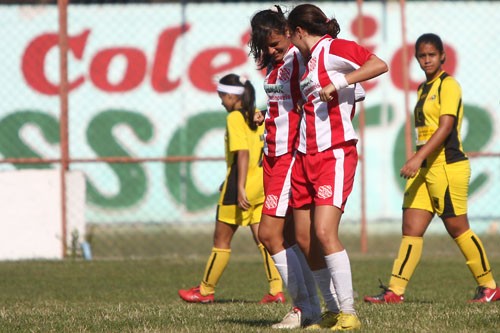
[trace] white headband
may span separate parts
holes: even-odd
[[[227,85],[219,83],[217,86],[217,91],[219,92],[237,95],[241,95],[244,93],[245,89],[244,87],[240,86]]]

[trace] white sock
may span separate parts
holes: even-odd
[[[309,301],[309,295],[307,289],[303,287],[305,286],[304,279],[300,263],[293,249],[292,248],[288,248],[271,256],[280,274],[289,294],[292,299],[292,303],[302,311],[302,316],[305,318],[311,318],[312,314],[311,307]]]
[[[335,289],[339,303],[339,305],[341,312],[346,313],[355,314],[352,280],[350,262],[345,248],[343,251],[338,252],[325,256],[325,260],[334,284]]]
[[[318,270],[312,272],[323,297],[327,310],[336,313],[340,312],[337,296],[330,273],[327,267],[322,269]]]
[[[314,276],[311,270],[303,253],[297,244],[291,246],[295,252],[300,263],[304,279],[305,284],[309,295],[309,302],[310,302],[313,320],[321,316],[321,306],[319,296],[318,298],[317,288]]]

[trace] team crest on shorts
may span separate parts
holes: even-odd
[[[330,185],[323,185],[318,188],[318,197],[322,199],[324,199],[328,198],[332,196],[332,186]]]
[[[275,195],[269,195],[266,197],[265,206],[268,209],[274,209],[277,207],[278,203],[278,197]]]

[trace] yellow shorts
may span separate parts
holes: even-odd
[[[247,226],[253,224],[259,223],[261,219],[263,203],[259,203],[261,204],[253,205],[246,211],[243,210],[236,205],[217,205],[217,220],[225,223],[230,224],[242,226]]]
[[[404,192],[403,209],[408,208],[413,208],[425,210],[433,213],[437,213],[441,218],[452,217],[467,214],[467,197],[469,184],[471,173],[469,160],[465,160],[449,164],[442,164],[428,168],[421,168],[415,177],[408,180]]]

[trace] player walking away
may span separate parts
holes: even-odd
[[[263,256],[265,269],[269,285],[269,295],[265,295],[260,303],[284,303],[285,299],[282,288],[282,280],[269,254],[258,239],[258,228],[261,217],[264,199],[262,161],[263,138],[264,128],[256,125],[253,120],[255,111],[255,91],[250,81],[244,81],[236,74],[229,74],[220,79],[217,89],[222,104],[228,113],[227,118],[225,140],[225,152],[227,167],[227,172],[218,203],[212,253],[207,262],[204,275],[200,285],[187,290],[179,290],[179,296],[187,302],[202,303],[210,303],[214,301],[215,288],[228,263],[231,252],[231,241],[239,226],[250,226],[255,241]]]
[[[292,300],[293,307],[285,316],[281,322],[274,324],[272,328],[286,328],[290,329],[302,327],[321,319],[321,305],[317,293],[317,284],[323,296],[327,310],[323,317],[333,327],[339,312],[338,303],[328,269],[316,241],[304,238],[305,232],[297,232],[302,235],[301,242],[308,249],[306,257],[296,244],[294,227],[303,230],[310,230],[310,224],[294,225],[289,203],[291,170],[298,141],[298,128],[301,116],[297,111],[297,106],[302,100],[299,84],[300,78],[305,71],[305,62],[298,49],[291,44],[290,35],[285,16],[279,5],[272,8],[257,12],[251,20],[252,31],[249,46],[259,69],[267,69],[264,87],[267,97],[267,111],[264,118],[259,112],[257,121],[265,122],[264,175],[264,191],[266,196],[262,218],[259,228],[259,238],[271,255]]]
[[[288,22],[291,33],[291,41],[308,61],[305,72],[300,81],[300,88],[305,98],[301,123],[298,150],[292,170],[292,195],[291,204],[294,209],[294,219],[296,224],[311,223],[311,206],[315,205],[312,219],[315,235],[318,240],[339,301],[340,312],[337,322],[330,330],[351,330],[359,328],[361,324],[354,308],[354,300],[350,262],[346,251],[339,239],[338,231],[341,218],[348,197],[352,189],[358,157],[356,148],[357,138],[352,122],[354,116],[356,96],[355,89],[356,83],[370,79],[387,71],[386,63],[357,43],[337,38],[340,28],[336,20],[330,19],[316,6],[309,4],[295,6],[288,16]]]
[[[456,80],[443,71],[442,66],[446,58],[442,41],[439,36],[429,33],[418,37],[415,46],[415,56],[426,77],[426,82],[422,83],[418,89],[418,100],[414,110],[414,116],[417,133],[416,152],[401,168],[400,173],[407,181],[404,193],[402,239],[398,255],[394,262],[389,287],[381,286],[384,290],[379,296],[365,296],[364,301],[372,303],[403,303],[406,288],[421,257],[424,234],[435,213],[441,218],[449,235],[453,238],[465,257],[466,262],[478,285],[475,297],[469,302],[492,302],[500,299],[500,291],[493,277],[485,250],[479,238],[470,228],[467,215],[467,197],[471,171],[469,161],[463,150],[461,136],[461,127],[463,115],[463,106],[460,86]]]

